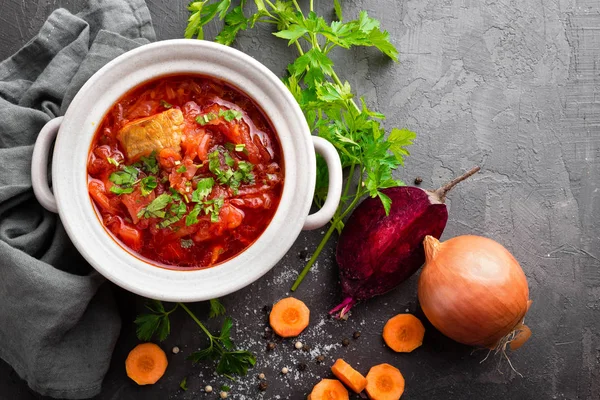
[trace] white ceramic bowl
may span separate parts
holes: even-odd
[[[341,165],[336,150],[329,142],[311,135],[303,114],[295,100],[279,79],[262,64],[240,51],[211,42],[191,40],[169,40],[146,45],[126,53],[109,63],[90,78],[73,100],[65,115],[50,121],[40,133],[35,145],[32,166],[32,183],[37,198],[44,207],[59,214],[69,236],[79,251],[96,270],[118,285],[142,296],[169,301],[201,301],[225,295],[250,284],[271,269],[287,252],[303,229],[321,228],[331,217],[340,199],[342,183]],[[214,267],[201,270],[182,271],[158,267],[135,256],[115,237],[111,237],[98,219],[87,189],[87,159],[94,133],[108,110],[119,98],[135,86],[160,76],[185,73],[206,75],[220,79],[238,88],[255,101],[270,119],[281,143],[285,167],[285,178],[281,201],[272,221],[261,236],[247,249],[235,257]],[[324,208],[309,216],[316,178],[315,148],[328,163],[330,177],[328,198]],[[52,171],[53,192],[48,186],[47,177],[48,152],[56,135]]]

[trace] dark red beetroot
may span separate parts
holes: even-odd
[[[413,274],[423,265],[425,258],[423,243],[425,236],[430,235],[439,239],[446,225],[448,214],[447,208],[444,203],[446,195],[455,185],[479,171],[480,167],[476,167],[435,191],[429,191],[415,187],[395,187],[382,190],[392,201],[390,212],[387,216],[379,198],[368,198],[356,207],[345,226],[338,241],[336,255],[344,299],[341,304],[329,312],[340,317],[344,316],[356,302],[382,294],[394,288]]]

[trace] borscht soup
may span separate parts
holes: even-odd
[[[269,120],[254,102],[239,90],[219,80],[198,75],[176,75],[156,79],[138,86],[119,99],[104,116],[91,145],[87,167],[89,193],[103,225],[134,252],[149,260],[175,268],[198,269],[210,267],[234,257],[253,243],[264,231],[273,217],[280,201],[284,179],[284,168],[281,147]]]

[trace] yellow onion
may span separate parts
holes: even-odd
[[[422,308],[429,321],[443,334],[460,343],[491,348],[504,347],[513,339],[516,348],[529,338],[531,331],[522,323],[530,304],[527,280],[518,262],[507,249],[493,240],[478,236],[465,235],[456,237],[444,242],[440,242],[432,236],[427,236],[424,241],[426,261],[418,282],[418,297]]]

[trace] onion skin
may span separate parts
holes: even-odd
[[[500,341],[521,325],[530,303],[527,280],[518,262],[507,249],[493,240],[478,236],[466,235],[456,237],[442,243],[433,237],[427,236],[424,241],[426,261],[418,282],[418,297],[422,308],[429,321],[442,333],[455,341],[468,345],[493,348],[499,345]]]

